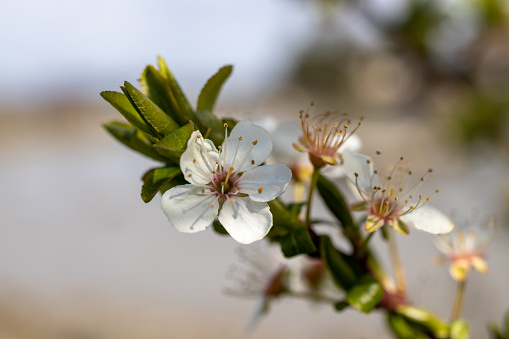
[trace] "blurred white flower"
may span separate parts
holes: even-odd
[[[408,187],[407,182],[411,175],[411,171],[402,169],[399,165],[403,158],[398,159],[389,173],[383,177],[374,167],[372,159],[367,156],[350,152],[344,152],[343,155],[345,172],[349,179],[354,185],[363,201],[353,206],[353,210],[369,212],[364,229],[368,232],[372,232],[387,224],[402,234],[409,234],[408,224],[419,230],[434,234],[448,233],[453,229],[454,223],[443,213],[437,209],[427,204],[431,197],[423,198],[422,193],[414,198],[414,194],[420,187],[426,176],[431,173],[431,169],[416,183]]]
[[[258,166],[266,160],[272,149],[270,135],[262,128],[248,121],[244,121],[237,124],[218,150],[210,140],[203,138],[199,131],[194,131],[180,160],[180,166],[185,178],[190,184],[174,187],[164,193],[162,200],[162,207],[170,222],[176,229],[182,232],[192,233],[202,231],[209,227],[219,214],[219,221],[236,241],[247,244],[263,238],[272,226],[272,216],[267,202],[274,199],[284,192],[292,176],[289,168],[281,164]]]
[[[469,218],[465,218],[461,220],[456,220],[456,225],[453,231],[436,239],[435,244],[440,251],[445,255],[440,261],[449,260],[450,264],[449,272],[453,278],[458,281],[464,281],[470,272],[471,267],[482,273],[488,273],[488,267],[484,257],[484,250],[493,236],[497,221],[493,218],[474,215]]]

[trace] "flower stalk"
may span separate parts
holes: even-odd
[[[451,317],[451,322],[453,322],[459,319],[461,314],[463,303],[465,293],[466,285],[466,280],[461,280],[463,281],[458,281],[456,289],[452,312]]]
[[[305,222],[307,227],[310,227],[311,223],[311,207],[312,203],[313,193],[316,187],[317,183],[320,173],[320,168],[314,166],[313,172],[309,188],[307,203],[306,210],[306,217]]]

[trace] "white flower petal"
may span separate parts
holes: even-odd
[[[180,166],[186,180],[191,184],[200,186],[209,183],[213,167],[218,159],[218,151],[211,141],[202,137],[199,131],[194,131],[191,136],[188,142],[187,148],[183,153],[180,160]]]
[[[300,124],[294,123],[285,123],[279,125],[272,133],[273,150],[271,156],[276,163],[283,163],[292,165],[300,161],[305,162],[308,158],[308,154],[296,150],[293,146],[294,143],[298,143],[303,134]]]
[[[432,206],[429,204],[421,208],[419,208],[408,214],[400,217],[401,220],[411,226],[421,231],[433,234],[442,234],[449,233],[454,227],[453,221],[448,218],[443,212]]]
[[[256,202],[246,197],[236,197],[225,201],[219,215],[219,220],[223,226],[233,238],[240,243],[248,244],[261,239],[267,234],[272,226],[272,215],[267,203],[263,202]]]
[[[339,148],[338,152],[341,153],[348,151],[353,152],[358,152],[362,146],[362,142],[360,138],[355,134],[349,136],[346,142]]]
[[[347,176],[353,184],[357,184],[359,188],[369,193],[374,185],[379,185],[378,177],[373,175],[374,169],[373,162],[371,158],[367,156],[360,154],[347,151],[342,154],[344,165],[344,169]],[[354,175],[358,173],[358,176]]]
[[[210,226],[218,214],[219,204],[213,195],[202,194],[202,188],[190,184],[173,187],[162,195],[162,208],[172,225],[180,232],[191,233],[202,231]]]
[[[261,127],[254,124],[250,121],[241,121],[233,129],[230,135],[223,144],[223,152],[225,152],[225,168],[233,167],[236,172],[243,172],[250,168],[254,165],[258,165],[264,162],[268,157],[272,150],[272,142],[269,133]],[[256,140],[256,144],[253,148],[253,144]],[[240,136],[243,140],[238,140]]]
[[[265,202],[273,200],[284,192],[292,176],[291,170],[287,166],[280,164],[273,164],[256,167],[244,173],[238,183],[240,193],[247,193],[253,201]]]

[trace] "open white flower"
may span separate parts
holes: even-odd
[[[456,220],[456,227],[451,233],[442,236],[436,239],[435,243],[437,247],[445,256],[443,259],[450,261],[450,266],[449,271],[452,277],[457,281],[464,281],[467,277],[472,266],[481,273],[488,273],[488,266],[484,258],[484,251],[494,234],[496,223],[496,219],[489,217],[482,217],[479,215],[473,215],[472,217]]]
[[[219,214],[219,220],[223,226],[236,241],[247,244],[263,238],[272,226],[272,216],[267,202],[274,199],[283,193],[291,178],[291,171],[284,165],[279,164],[258,166],[266,160],[271,153],[272,145],[270,135],[262,128],[248,121],[244,121],[237,124],[218,150],[210,140],[203,138],[199,131],[195,131],[190,137],[186,151],[181,155],[180,168],[189,184],[171,188],[162,196],[162,207],[170,222],[180,232],[192,233],[202,231],[208,228]]]
[[[343,155],[345,172],[350,180],[355,186],[357,191],[363,200],[362,202],[353,206],[354,210],[364,211],[368,212],[365,228],[366,232],[373,232],[386,224],[392,227],[401,234],[409,234],[408,224],[419,230],[433,234],[441,234],[450,232],[455,225],[444,213],[428,204],[430,197],[424,199],[422,194],[413,197],[430,171],[430,170],[414,184],[409,187],[406,184],[413,172],[403,170],[399,165],[403,158],[398,159],[390,172],[385,176],[381,176],[374,166],[372,159],[367,156],[350,152],[344,152]]]

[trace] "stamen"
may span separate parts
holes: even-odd
[[[263,190],[263,187],[260,186],[258,189],[258,193],[261,194]]]

